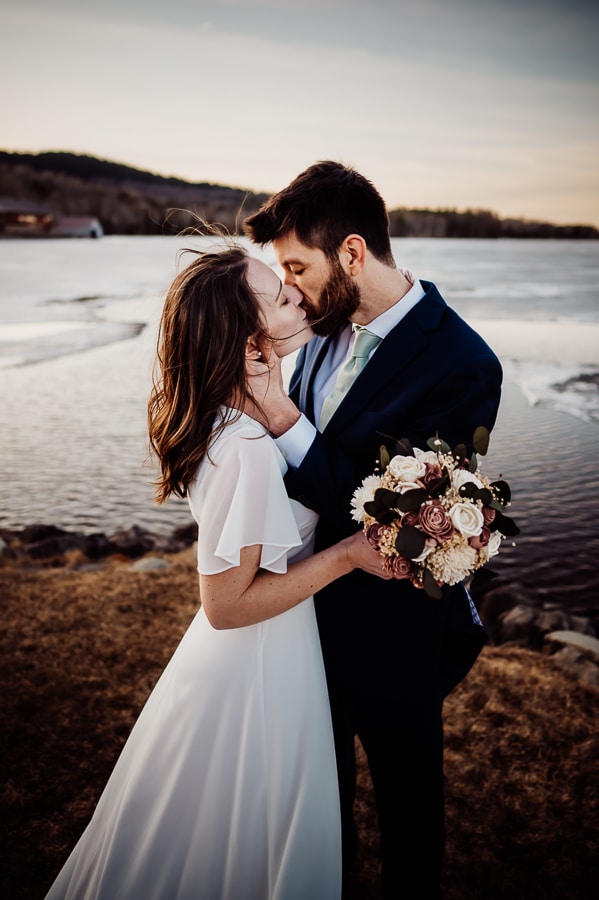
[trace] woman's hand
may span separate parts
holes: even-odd
[[[385,580],[389,580],[393,577],[385,570],[380,556],[367,541],[364,532],[360,531],[343,541],[346,546],[348,557],[354,568],[358,568],[368,573],[376,576]]]
[[[246,358],[246,368],[248,388],[254,399],[251,410],[246,409],[246,412],[265,426],[270,433],[276,437],[288,430],[298,420],[300,412],[288,396],[283,381],[281,359],[274,351],[270,341],[262,341],[260,359]]]

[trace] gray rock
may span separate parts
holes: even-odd
[[[570,617],[569,630],[588,635],[595,636],[595,633],[591,619],[584,616],[571,615]]]
[[[572,645],[563,647],[551,656],[551,659],[556,662],[563,668],[575,676],[583,685],[599,688],[599,667],[582,652]]]
[[[157,557],[147,556],[137,560],[131,564],[131,569],[138,572],[145,572],[161,570],[168,568],[169,564],[166,560]]]
[[[568,630],[570,626],[570,616],[563,610],[559,609],[545,610],[539,611],[536,616],[535,623],[540,632],[545,635],[550,632],[555,632],[559,630]]]
[[[535,646],[538,642],[538,634],[535,624],[538,610],[525,604],[519,604],[510,609],[499,617],[496,629],[496,638],[499,643],[515,643],[527,647]]]
[[[594,663],[599,665],[599,640],[593,636],[570,630],[558,630],[550,633],[545,636],[545,643],[550,649],[556,650],[559,648],[574,648],[577,652],[582,653]]]

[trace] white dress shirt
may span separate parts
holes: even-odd
[[[339,369],[349,356],[353,342],[353,333],[350,322],[347,327],[342,330],[331,343],[326,356],[315,376],[313,388],[314,394],[314,409],[315,421],[319,420],[324,400],[333,390]],[[402,274],[412,282],[412,286],[405,295],[386,311],[366,325],[367,330],[375,334],[383,340],[391,331],[423,297],[425,293],[419,280],[409,270],[401,269]],[[302,413],[297,422],[285,433],[276,439],[276,443],[291,467],[298,467],[308,451],[318,430]],[[372,350],[369,359],[377,350],[379,345]]]

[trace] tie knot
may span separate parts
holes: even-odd
[[[355,336],[351,356],[358,358],[367,358],[371,352],[381,339],[376,335],[361,326],[354,326]]]

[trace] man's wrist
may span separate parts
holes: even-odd
[[[288,431],[296,424],[300,417],[300,412],[292,401],[282,405],[278,405],[276,409],[272,409],[268,411],[268,429],[271,435],[276,438],[284,434]]]

